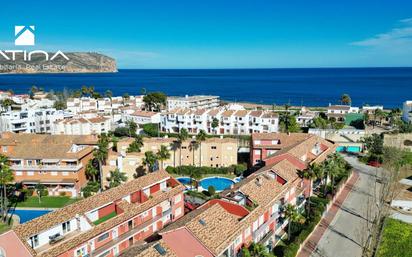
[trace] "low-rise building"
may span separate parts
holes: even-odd
[[[412,121],[412,101],[405,101],[403,104],[403,109],[402,113],[403,113],[402,117],[403,121],[408,122],[406,123],[411,123]]]
[[[166,225],[178,219],[184,215],[184,206],[183,193],[184,187],[165,171],[158,171],[113,188],[49,213],[20,225],[15,226],[10,232],[0,235],[0,246],[6,256],[33,257],[106,256],[117,256],[133,245],[143,245],[146,239],[161,229]],[[10,247],[9,238],[12,238],[14,247]]]
[[[168,96],[167,99],[167,110],[180,109],[188,108],[189,109],[207,109],[217,107],[221,104],[220,103],[219,96],[203,95],[197,95],[191,96],[185,95],[184,97],[172,96]]]
[[[10,111],[1,113],[0,118],[0,132],[11,131],[9,132],[24,133],[52,133],[53,129],[53,125],[56,120],[61,120],[72,117],[72,114],[64,111],[54,109],[53,107],[48,109],[32,109],[17,111]]]
[[[364,138],[367,135],[365,130],[352,128],[344,128],[339,130],[331,129],[316,129],[310,128],[308,131],[309,134],[313,134],[333,142],[337,145],[336,152],[340,152],[359,153],[363,151],[364,146],[360,139]]]
[[[329,105],[327,109],[327,114],[326,114],[328,118],[333,118],[337,120],[335,121],[339,121],[341,122],[345,121],[345,115],[352,113],[359,113],[359,108],[357,107],[353,107],[349,105]]]
[[[111,120],[112,119],[100,116],[89,118],[71,118],[62,120],[58,120],[54,122],[53,127],[53,134],[72,135],[87,135],[107,133],[111,130],[112,126],[111,125]]]
[[[130,113],[126,112],[123,116],[124,116],[124,121],[132,121],[139,125],[147,124],[152,123],[160,123],[161,118],[161,114],[158,112],[154,112],[137,110],[132,113]]]
[[[309,109],[305,107],[302,107],[299,113],[300,114],[296,116],[296,120],[298,124],[302,127],[307,127],[311,124],[312,124],[314,118],[317,117],[318,113],[319,112],[312,111]]]
[[[39,183],[45,185],[50,195],[58,195],[63,192],[69,196],[79,196],[80,190],[87,182],[85,171],[86,166],[89,160],[93,158],[93,153],[94,147],[97,143],[97,138],[92,136],[43,135],[37,134],[26,134],[2,133],[0,140],[0,152],[9,158],[10,166],[13,172],[15,182],[21,183],[27,187],[34,187]]]

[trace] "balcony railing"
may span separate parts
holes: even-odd
[[[81,164],[77,165],[12,165],[11,168],[12,170],[19,171],[24,171],[28,170],[33,171],[76,171],[82,168],[84,166]]]

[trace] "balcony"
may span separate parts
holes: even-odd
[[[19,171],[28,171],[26,170],[35,171],[77,171],[83,167],[82,163],[78,165],[65,165],[67,166],[61,165],[12,165],[11,168],[12,170]]]

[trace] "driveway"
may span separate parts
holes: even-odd
[[[361,257],[362,253],[362,243],[367,239],[366,226],[373,215],[367,215],[367,213],[372,213],[377,210],[373,198],[375,188],[376,174],[379,176],[380,169],[368,166],[358,162],[356,158],[344,156],[345,158],[359,173],[359,178],[346,199],[339,205],[336,215],[321,238],[311,256],[318,257],[318,256],[339,257]]]

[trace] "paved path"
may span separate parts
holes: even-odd
[[[310,238],[298,257],[306,257],[310,256],[315,257],[323,256],[328,257],[360,257],[362,254],[361,242],[365,237],[366,226],[368,221],[366,218],[368,209],[367,204],[368,200],[372,199],[376,174],[380,174],[378,169],[359,163],[354,157],[344,157],[354,168],[357,171],[358,177],[356,181],[350,181],[346,187],[321,223],[321,224]]]

